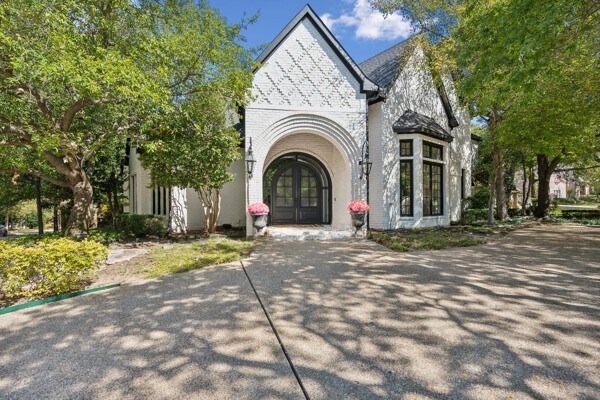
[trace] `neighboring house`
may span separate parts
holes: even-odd
[[[470,117],[458,99],[450,78],[443,80],[443,87],[438,87],[425,63],[423,52],[409,39],[360,64],[355,63],[311,8],[307,5],[272,42],[258,59],[262,65],[255,73],[252,101],[245,107],[239,126],[244,139],[243,157],[231,166],[236,178],[222,189],[222,211],[219,223],[240,226],[251,224],[244,207],[249,203],[263,201],[271,207],[270,224],[321,224],[343,229],[350,228],[350,220],[346,207],[354,199],[370,199],[370,228],[391,229],[446,225],[460,218],[461,199],[470,195],[472,162],[476,144],[470,133]],[[203,227],[203,214],[198,197],[192,189],[149,189],[149,174],[141,168],[134,148],[130,154],[130,213],[168,213],[169,196],[172,201],[174,218],[179,229],[196,230]],[[251,151],[256,161],[252,177],[247,173],[245,159]],[[368,154],[372,167],[369,176],[363,173]]]
[[[571,171],[565,171],[563,172],[558,172],[551,175],[550,182],[550,192],[551,198],[565,198],[576,199],[590,194],[590,187],[582,179],[578,177]]]
[[[560,168],[567,170],[553,173],[550,179],[550,198],[553,199],[559,198],[564,199],[578,199],[582,196],[586,196],[591,194],[591,189],[589,185],[566,166]],[[516,189],[512,192],[511,201],[511,208],[520,208],[523,200],[522,186],[523,184],[523,174],[519,170],[515,175]],[[533,192],[528,195],[528,205],[532,204],[532,198],[538,197],[534,190],[537,190],[537,185],[533,185]]]

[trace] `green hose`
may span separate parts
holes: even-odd
[[[4,308],[0,308],[0,315],[6,314],[20,310],[38,306],[43,304],[60,301],[66,299],[83,295],[91,293],[110,289],[115,288],[120,286],[120,284],[113,284],[105,286],[93,288],[81,291],[63,294],[43,299],[33,301],[21,304],[11,306]]]

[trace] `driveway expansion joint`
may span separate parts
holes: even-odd
[[[295,367],[291,358],[286,349],[276,328],[253,283],[242,261],[240,261],[241,268],[244,272],[253,291],[264,313],[273,332],[292,371],[303,393],[306,400],[310,400],[310,397],[306,389],[298,372]]]

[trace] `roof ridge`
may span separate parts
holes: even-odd
[[[270,43],[256,59],[257,62],[264,63],[271,55],[285,40],[298,25],[306,18],[308,18],[322,37],[354,76],[361,83],[361,92],[366,92],[377,91],[378,87],[364,72],[354,60],[335,36],[324,23],[319,16],[308,3],[302,9],[284,28]]]
[[[381,55],[410,40],[414,38],[417,35],[412,35],[408,37],[397,43],[382,51],[359,63],[359,65],[367,62]]]

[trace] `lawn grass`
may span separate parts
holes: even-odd
[[[165,248],[151,250],[149,257],[151,263],[143,268],[141,272],[146,278],[155,278],[188,271],[211,265],[215,265],[227,263],[244,259],[251,253],[253,244],[251,240],[240,239],[221,238],[205,241],[190,243],[175,243]]]
[[[485,243],[484,239],[477,237],[471,232],[460,230],[451,230],[432,228],[430,229],[419,229],[384,232],[371,232],[369,237],[373,240],[395,251],[406,252],[416,250],[439,250],[451,247],[466,247],[478,245]]]

